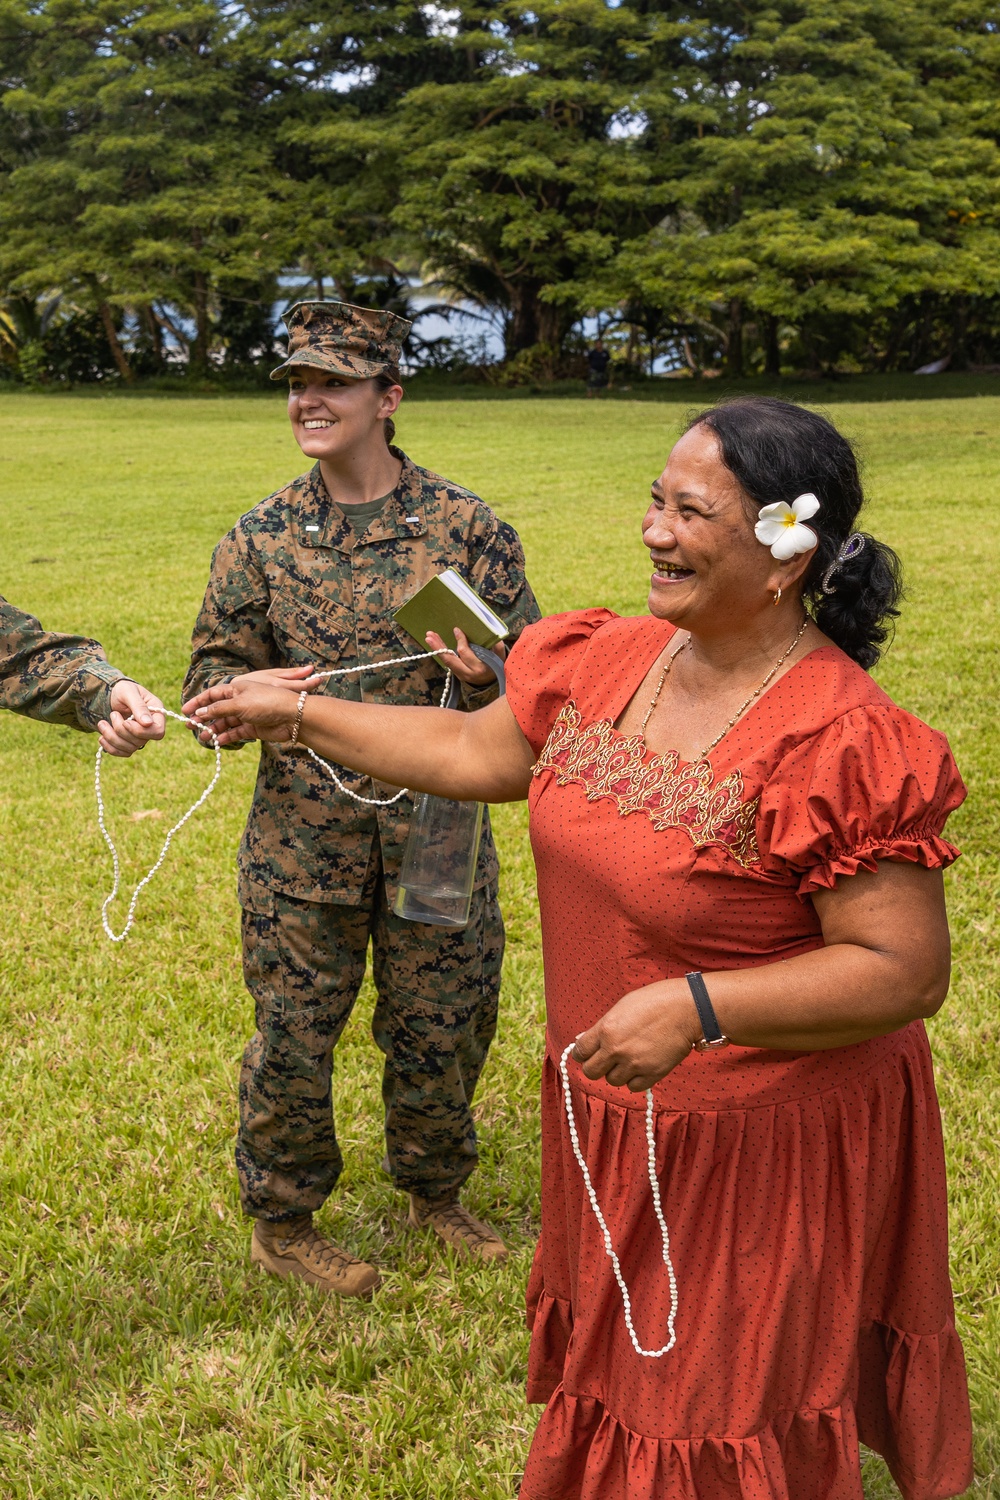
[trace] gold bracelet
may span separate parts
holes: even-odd
[[[308,696],[308,690],[302,690],[298,697],[297,708],[297,712],[289,742],[289,747],[296,746],[302,722],[305,702]]]

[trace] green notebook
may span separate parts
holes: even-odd
[[[454,569],[448,568],[428,581],[395,613],[394,618],[421,646],[426,646],[426,635],[429,630],[437,632],[448,646],[453,644],[455,626],[463,630],[470,642],[489,648],[508,635],[507,627]]]

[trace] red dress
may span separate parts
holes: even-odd
[[[612,728],[673,632],[669,624],[593,610],[550,618],[526,630],[508,662],[508,702],[538,757],[529,804],[541,909],[548,1020],[543,1095],[542,1232],[529,1285],[530,1401],[545,1403],[519,1493],[528,1500],[861,1500],[858,1438],[884,1455],[906,1500],[959,1496],[971,1482],[971,1427],[962,1350],[955,1328],[947,1256],[946,1187],[940,1122],[927,1041],[921,1022],[874,1041],[809,1053],[734,1047],[691,1055],[654,1089],[656,1164],[679,1289],[676,1347],[661,1359],[640,1358],[628,1340],[621,1297],[571,1149],[556,1064],[565,1046],[631,989],[696,968],[707,971],[767,964],[823,946],[810,893],[887,858],[942,868],[958,855],[940,831],[965,792],[944,737],[894,705],[865,672],[834,647],[816,648],[775,683],[699,765],[649,754],[639,736],[624,737]],[[632,1296],[637,1336],[646,1349],[664,1345],[670,1295],[646,1167],[645,1097],[585,1077],[571,1062],[572,1097],[583,1151]]]

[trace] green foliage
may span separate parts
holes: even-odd
[[[979,34],[922,0],[778,0],[751,0],[750,4],[710,6],[696,26],[663,29],[662,94],[651,99],[648,115],[665,176],[674,184],[668,212],[645,240],[624,248],[593,294],[616,287],[682,322],[714,324],[730,375],[743,373],[745,322],[756,324],[756,342],[769,374],[780,368],[779,329],[792,328],[812,368],[832,365],[845,353],[867,363],[892,364],[871,321],[930,295],[941,301],[992,293],[1000,266],[995,214],[1000,176],[995,100],[997,53],[992,29]]]
[[[503,311],[508,355],[542,345],[560,347],[581,310],[570,289],[608,262],[624,239],[649,230],[658,219],[664,193],[644,155],[613,138],[612,125],[633,106],[634,56],[648,28],[629,6],[610,8],[604,0],[543,0],[529,10],[518,4],[465,6],[455,46],[477,49],[478,63],[474,76],[461,82],[428,84],[412,91],[400,105],[399,129],[408,143],[408,165],[394,219],[401,228],[412,225],[430,265],[444,282],[475,303]]]
[[[43,384],[47,371],[44,345],[38,340],[29,340],[20,348],[18,363],[20,375],[24,382],[30,389]]]
[[[291,252],[282,236],[283,184],[274,166],[259,103],[271,90],[266,57],[244,45],[237,17],[207,0],[155,0],[124,10],[112,0],[65,0],[39,7],[12,2],[5,8],[0,48],[6,84],[0,116],[0,158],[4,166],[0,208],[0,275],[12,289],[28,297],[58,286],[101,317],[120,373],[130,379],[131,367],[114,325],[119,310],[133,309],[148,330],[155,364],[162,364],[165,334],[179,344],[195,369],[208,365],[213,298],[257,302],[274,294],[275,278]],[[193,335],[179,332],[177,316],[193,325]]]
[[[726,372],[913,369],[942,356],[956,369],[1000,362],[1000,2],[988,0],[707,0],[693,7],[670,0],[468,0],[448,9],[406,0],[324,0],[320,6],[257,0],[3,0],[0,24],[0,289],[29,299],[60,292],[100,325],[119,376],[262,367],[274,352],[274,311],[295,282],[308,293],[412,303],[412,287],[478,308],[502,330],[507,360],[551,346],[557,374],[585,316],[597,315],[620,364],[647,371],[655,361]],[[440,367],[461,364],[460,352],[413,339],[410,359]]]
[[[58,295],[50,295],[37,300],[14,294],[0,303],[0,370],[9,378],[18,379],[29,387],[90,382],[106,379],[115,369],[101,320]]]
[[[233,860],[256,773],[253,748],[227,758],[217,793],[177,838],[124,946],[107,944],[98,917],[111,875],[93,811],[93,739],[4,715],[0,721],[0,827],[5,905],[0,977],[3,1214],[0,1218],[0,1498],[27,1500],[511,1500],[536,1413],[524,1407],[524,1287],[538,1223],[538,1081],[543,1042],[542,964],[524,807],[496,810],[508,936],[500,1024],[477,1103],[484,1162],[470,1184],[469,1203],[502,1228],[515,1253],[499,1274],[456,1263],[404,1224],[404,1204],[382,1175],[380,1060],[370,1037],[370,983],[338,1049],[335,1088],[348,1171],[321,1221],[344,1244],[379,1261],[386,1279],[373,1304],[326,1303],[312,1290],[256,1276],[249,1264],[249,1227],[240,1220],[231,1152],[240,1055],[254,1020],[240,971]],[[996,1070],[1000,772],[994,710],[1000,685],[996,590],[1000,537],[994,516],[1000,397],[839,405],[835,419],[864,449],[873,503],[867,525],[901,551],[911,594],[880,677],[900,702],[949,734],[971,795],[948,829],[965,854],[946,878],[956,957],[953,995],[930,1026],[950,1161],[952,1274],[970,1374],[977,1438],[976,1500],[1000,1500],[1000,1084]],[[5,592],[56,628],[88,631],[174,707],[214,542],[249,505],[295,473],[302,462],[275,394],[228,400],[12,395],[0,401],[5,440]],[[519,400],[403,404],[399,433],[415,459],[471,486],[519,529],[543,610],[598,604],[642,614],[649,573],[638,531],[650,485],[684,419],[682,406]],[[150,866],[170,821],[206,785],[211,763],[174,724],[163,743],[103,770],[108,816],[132,883]],[[867,1500],[899,1498],[880,1461],[867,1463]],[[73,474],[66,498],[53,500],[53,474]]]

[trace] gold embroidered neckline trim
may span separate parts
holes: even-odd
[[[547,770],[554,771],[558,785],[581,784],[588,801],[611,797],[622,816],[645,811],[657,830],[680,829],[687,833],[696,849],[719,844],[745,869],[760,862],[754,829],[760,797],[744,802],[742,776],[736,769],[717,782],[708,759],[683,764],[675,750],[651,757],[641,735],[624,736],[616,732],[610,720],[601,720],[584,728],[581,714],[572,699],[562,707],[533,770],[535,777]]]

